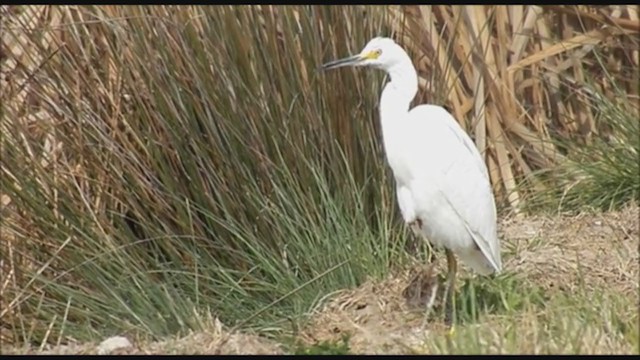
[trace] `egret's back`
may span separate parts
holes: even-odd
[[[497,237],[495,204],[486,167],[475,145],[450,114],[442,107],[430,105],[421,105],[411,110],[406,119],[397,119],[398,125],[397,132],[385,138],[385,150],[398,185],[398,201],[405,220],[410,221],[412,217],[420,219],[422,226],[420,232],[436,245],[449,247],[469,266],[482,275],[501,270],[500,244]]]

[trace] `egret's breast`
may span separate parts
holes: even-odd
[[[402,133],[399,129],[395,131],[383,134],[383,142],[387,163],[392,170],[395,178],[399,185],[404,185],[410,183],[412,179],[412,172],[410,159],[412,150],[410,146],[411,142],[405,135],[404,137]]]

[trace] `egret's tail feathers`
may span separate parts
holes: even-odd
[[[457,254],[462,262],[468,266],[474,271],[481,275],[488,275],[500,272],[502,269],[497,269],[487,257],[480,250],[476,249],[466,251]]]
[[[477,255],[482,257],[492,270],[488,273],[492,273],[494,272],[499,273],[502,269],[501,257],[500,252],[499,244],[499,240],[493,241],[493,245],[497,245],[497,249],[492,249],[490,243],[469,228],[468,224],[465,223],[465,226],[469,234],[470,234],[478,248],[472,252],[477,254]],[[479,273],[482,271],[478,271]]]

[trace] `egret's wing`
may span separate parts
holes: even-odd
[[[464,222],[469,233],[482,252],[497,270],[501,270],[500,246],[496,230],[496,210],[487,170],[481,155],[469,137],[450,114],[440,107],[423,105],[413,109],[410,114],[412,133],[412,142],[417,147],[410,153],[417,154],[411,157],[409,167],[415,177],[422,177],[438,189],[440,193],[452,209]]]
[[[449,129],[459,143],[452,142],[451,143],[458,147],[461,142],[467,151],[469,157],[485,177],[489,180],[489,176],[487,168],[481,155],[476,146],[468,135],[459,125],[451,115],[445,110],[445,114],[438,118],[442,125]]]
[[[462,213],[457,210],[461,209],[453,203],[451,201],[448,195],[443,192],[443,196],[452,209],[463,221],[465,225],[465,228],[471,236],[482,252],[496,270],[500,271],[502,266],[499,245],[499,239],[495,236],[487,235],[490,237],[484,237],[481,232],[476,231],[473,225],[466,221],[466,217]]]

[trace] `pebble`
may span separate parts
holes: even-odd
[[[131,342],[127,338],[120,336],[116,336],[107,339],[101,342],[98,346],[97,351],[98,355],[106,355],[116,350],[125,348],[132,347]]]

